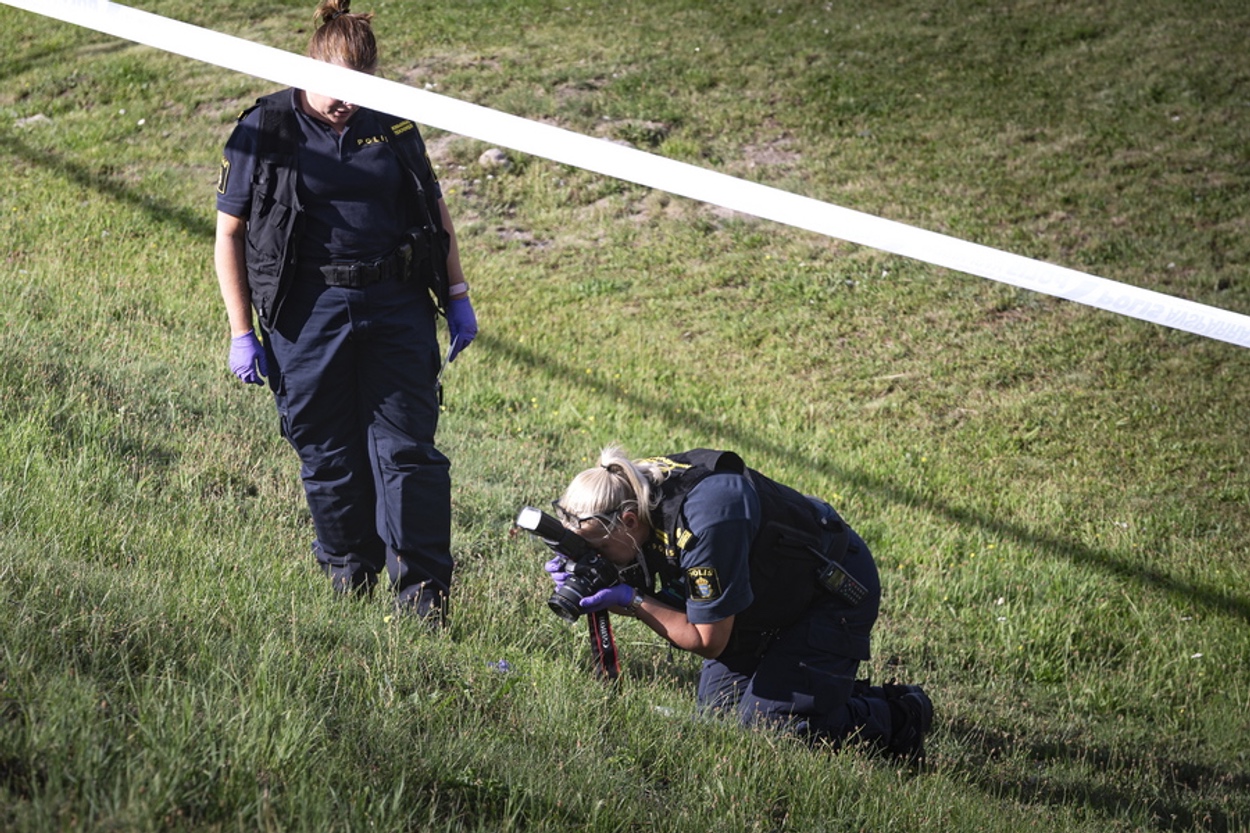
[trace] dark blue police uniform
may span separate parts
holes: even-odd
[[[380,113],[358,109],[341,134],[301,112],[294,89],[286,94],[298,124],[298,146],[289,157],[297,173],[297,194],[290,198],[300,215],[293,235],[297,256],[272,311],[262,309],[269,378],[284,435],[302,459],[301,475],[316,532],[315,555],[337,591],[370,587],[386,568],[399,603],[423,614],[441,611],[454,572],[450,549],[450,464],[434,443],[439,411],[436,377],[440,363],[434,306],[424,285],[406,279],[397,254],[416,217],[409,180],[390,144]],[[262,140],[260,106],[244,115],[226,145],[217,209],[237,217],[254,217],[253,195],[266,184],[256,182]],[[366,265],[367,280],[338,282],[333,275],[355,275],[351,265]],[[249,275],[253,249],[249,228]]]
[[[860,663],[870,658],[870,634],[879,612],[881,587],[870,549],[827,503],[798,493],[743,466],[735,454],[698,450],[657,459],[673,469],[661,486],[661,500],[653,515],[656,534],[644,550],[647,566],[661,578],[660,600],[683,608],[690,623],[711,623],[735,616],[734,629],[726,649],[717,658],[704,660],[698,686],[698,703],[707,711],[734,712],[745,725],[776,725],[838,744],[852,737],[890,751],[914,751],[924,730],[898,702],[918,686],[871,687],[856,678]],[[775,529],[802,537],[811,529],[816,550],[831,554],[866,591],[863,599],[854,604],[817,586],[815,564],[783,551]]]

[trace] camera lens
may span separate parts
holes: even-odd
[[[590,593],[592,589],[578,576],[570,576],[563,584],[555,590],[548,603],[553,612],[570,622],[580,617],[584,612],[579,605],[580,600]]]

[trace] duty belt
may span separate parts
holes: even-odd
[[[373,284],[392,279],[402,281],[408,278],[412,255],[412,247],[408,244],[404,244],[387,257],[371,262],[330,263],[316,267],[316,274],[329,286],[352,288],[363,288]],[[305,274],[314,277],[307,270]]]

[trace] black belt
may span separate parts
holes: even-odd
[[[318,266],[311,263],[300,270],[301,277],[309,280],[322,281],[329,286],[352,288],[362,288],[391,279],[402,281],[408,279],[412,257],[412,247],[408,244],[404,244],[387,257],[371,262],[330,263]]]

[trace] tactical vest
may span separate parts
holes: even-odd
[[[696,534],[688,528],[682,507],[693,488],[706,478],[727,473],[745,476],[757,491],[761,507],[761,524],[747,556],[753,603],[735,617],[735,631],[769,631],[795,622],[822,592],[815,577],[823,562],[816,552],[829,537],[814,503],[804,495],[749,468],[736,453],[700,449],[649,460],[668,471],[668,477],[660,485],[660,503],[652,512],[653,535],[644,552],[649,570],[661,577],[660,599],[684,607],[685,601],[698,595],[680,564],[682,554],[697,543]],[[840,536],[841,549],[826,555],[840,561],[845,553],[846,537]]]
[[[290,89],[260,98],[240,119],[257,107],[261,108],[256,165],[252,183],[252,199],[247,223],[246,260],[252,303],[266,326],[272,328],[297,265],[303,214],[298,188],[298,149],[301,135]],[[422,139],[413,121],[378,113],[389,146],[409,176],[412,187],[407,193],[409,216],[415,218],[416,226],[409,234],[413,247],[414,277],[429,288],[440,312],[446,311],[448,292],[446,261],[451,238],[442,225],[437,194],[437,182]]]

